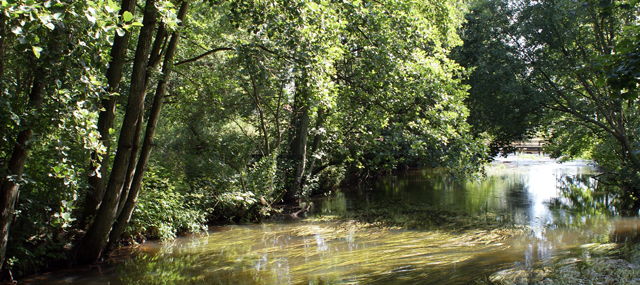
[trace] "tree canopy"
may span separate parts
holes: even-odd
[[[1,1],[0,20],[0,167],[3,172],[0,199],[0,267],[25,273],[47,266],[49,261],[65,259],[72,263],[91,263],[101,258],[125,236],[144,235],[169,239],[181,231],[196,231],[212,220],[255,221],[269,216],[277,203],[293,203],[338,187],[410,167],[443,167],[457,177],[475,174],[494,154],[508,152],[513,142],[544,134],[553,157],[590,157],[609,172],[608,181],[621,186],[618,193],[631,209],[637,206],[639,178],[637,101],[638,7],[636,1],[518,1],[482,0],[471,3],[456,1],[407,1],[243,0],[191,1],[186,0],[60,1]]]
[[[630,44],[634,39],[637,26],[638,7],[636,2],[590,1],[579,2],[569,1],[480,1],[471,11],[463,35],[465,44],[456,55],[473,71],[467,81],[472,86],[469,99],[472,114],[469,118],[499,118],[488,125],[481,119],[472,123],[499,143],[504,137],[513,140],[540,130],[548,140],[547,150],[555,157],[573,158],[584,157],[592,159],[608,173],[604,177],[606,182],[620,185],[620,196],[626,207],[637,209],[640,162],[638,158],[638,108],[635,90],[637,83],[633,70],[638,65],[630,62],[634,55]],[[515,112],[505,112],[510,103]],[[513,123],[519,119],[526,118],[524,123]],[[492,21],[487,15],[495,15]],[[509,91],[502,91],[506,87]]]

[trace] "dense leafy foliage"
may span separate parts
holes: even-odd
[[[119,226],[130,221],[127,235],[170,238],[183,231],[199,231],[207,221],[223,219],[239,222],[261,219],[274,213],[274,205],[284,200],[299,199],[337,186],[344,181],[358,180],[408,166],[446,166],[455,174],[475,173],[484,157],[484,145],[470,136],[465,105],[466,88],[458,79],[463,69],[447,57],[448,50],[460,43],[455,32],[462,20],[461,4],[451,1],[269,1],[251,0],[206,2],[151,1],[2,1],[0,21],[1,126],[0,161],[3,169],[3,235],[8,237],[5,268],[23,274],[47,264],[46,258],[64,259],[69,252],[70,262],[90,262],[102,254],[108,235],[112,246],[119,238]]]
[[[612,173],[610,181],[623,186],[618,194],[634,205],[638,195],[637,96],[637,2],[594,1],[582,4],[569,1],[480,1],[471,6],[464,25],[466,5],[455,1],[366,1],[240,0],[218,1],[155,0],[137,1],[3,1],[0,13],[0,165],[3,172],[0,204],[2,268],[21,274],[46,266],[48,258],[90,263],[106,253],[124,234],[169,239],[181,232],[202,230],[208,221],[257,221],[275,213],[278,202],[292,203],[349,182],[355,182],[408,167],[445,167],[451,175],[475,174],[491,155],[504,150],[514,141],[529,138],[546,125],[553,155],[573,157],[587,154]]]
[[[489,127],[483,127],[483,122],[471,121],[495,141],[503,140],[504,129],[511,140],[529,135],[537,130],[544,130],[543,134],[548,140],[547,149],[552,156],[567,159],[582,157],[591,158],[605,170],[604,182],[620,186],[615,192],[624,209],[637,209],[640,162],[638,155],[638,108],[635,93],[635,81],[632,43],[636,34],[638,9],[635,3],[604,1],[523,1],[514,3],[506,1],[480,1],[471,12],[465,35],[465,45],[457,55],[467,66],[475,69],[468,80],[472,86],[470,99],[472,115],[490,118],[494,114],[507,120],[493,120]],[[516,111],[503,115],[506,108],[512,108]],[[494,91],[509,88],[508,92]],[[488,18],[489,14],[496,15],[494,19]],[[485,99],[492,97],[498,102]],[[495,65],[496,60],[503,63]]]

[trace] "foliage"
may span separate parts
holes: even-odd
[[[518,122],[513,122],[517,134],[523,135],[540,125],[545,127],[545,138],[548,142],[547,149],[554,157],[564,156],[568,159],[587,156],[594,160],[608,172],[607,182],[621,187],[627,208],[636,208],[638,192],[636,175],[626,175],[639,171],[640,163],[637,153],[638,109],[636,102],[625,98],[620,91],[606,84],[611,60],[616,57],[613,46],[628,41],[623,31],[635,24],[637,11],[622,5],[609,5],[607,1],[588,1],[584,3],[569,1],[527,1],[512,3],[505,1],[479,1],[472,13],[472,19],[481,19],[493,11],[497,16],[490,28],[476,30],[487,34],[482,36],[468,35],[469,47],[476,46],[498,54],[509,64],[497,68],[499,74],[516,74],[505,78],[505,86],[516,86],[516,92],[506,97],[526,96],[524,106],[532,116],[521,118],[534,124],[521,127]],[[481,106],[487,110],[494,110],[493,101],[485,100]],[[485,72],[488,65],[476,60],[478,67],[475,72]],[[460,54],[474,54],[467,50]]]
[[[602,59],[605,70],[609,69],[606,79],[607,84],[613,89],[621,92],[620,96],[625,99],[630,100],[634,100],[638,99],[638,81],[640,77],[640,68],[638,62],[640,59],[640,26],[637,19],[623,23],[619,41],[615,43],[615,54]],[[605,13],[613,14],[618,10],[626,10],[637,16],[638,14],[638,1],[630,0],[632,1],[601,1],[601,6]]]
[[[447,57],[450,50],[461,42],[455,32],[461,26],[463,5],[455,1],[309,1],[285,0],[193,1],[189,18],[179,22],[176,7],[186,3],[175,1],[149,1],[154,9],[137,7],[121,11],[120,1],[2,1],[0,33],[0,69],[2,92],[0,99],[0,165],[4,169],[15,146],[17,134],[29,128],[35,134],[28,144],[31,152],[24,171],[18,210],[8,253],[12,264],[31,262],[54,252],[57,259],[74,245],[76,234],[88,229],[76,220],[91,192],[89,175],[118,173],[114,179],[144,174],[144,187],[127,233],[170,239],[184,231],[200,231],[209,220],[251,221],[267,217],[289,188],[293,171],[298,171],[300,199],[336,187],[346,180],[357,180],[409,166],[445,166],[454,174],[467,175],[476,172],[487,158],[484,142],[473,136],[466,105],[467,87],[462,80],[463,68]],[[165,111],[157,126],[158,139],[145,146],[155,146],[148,172],[144,167],[134,169],[137,157],[127,158],[139,141],[129,140],[142,132],[151,112],[144,109],[142,119],[133,113],[140,104],[153,105],[146,92],[166,81]],[[149,57],[124,53],[123,79],[112,83],[107,68],[116,65],[109,48],[130,35],[129,49],[144,50],[155,34],[158,49]],[[104,134],[113,134],[108,145],[97,129],[112,96],[119,96],[114,112],[127,142],[115,136],[117,129],[99,129]],[[175,60],[164,61],[161,74],[158,63],[148,62],[167,53],[168,35],[180,30],[184,44],[177,49]],[[111,182],[101,207],[111,207],[125,202],[119,183]],[[29,108],[31,89],[44,85],[44,99]],[[114,163],[106,172],[96,171],[101,157]],[[140,14],[157,9],[157,20],[143,19]],[[296,149],[302,149],[301,157],[292,157]],[[94,237],[92,225],[85,236]],[[167,76],[171,67],[177,76]],[[117,141],[119,155],[113,156]]]
[[[538,91],[523,80],[522,74],[526,74],[528,67],[525,61],[520,58],[516,47],[508,43],[512,41],[505,34],[511,31],[509,13],[502,12],[500,5],[495,5],[490,1],[478,1],[466,15],[466,21],[459,32],[464,44],[454,48],[451,57],[468,70],[468,74],[463,75],[463,82],[470,85],[469,97],[465,99],[465,104],[469,109],[470,114],[467,120],[472,127],[471,131],[474,136],[487,140],[491,148],[490,155],[494,156],[499,153],[506,155],[513,151],[512,144],[517,141],[524,141],[532,137],[543,122],[545,112],[543,108],[546,98],[537,95]]]
[[[188,191],[188,186],[180,181],[173,180],[170,174],[166,172],[160,167],[154,167],[145,173],[144,187],[128,229],[129,235],[143,234],[147,238],[158,238],[165,241],[175,239],[180,232],[198,232],[206,230],[207,217],[209,213],[209,206],[211,202],[203,193],[195,193]]]
[[[87,154],[93,151],[105,151],[96,132],[97,101],[104,90],[102,75],[108,60],[109,35],[119,22],[117,14],[106,1],[89,2],[83,1],[2,1],[1,14],[2,28],[0,36],[2,44],[1,52],[0,97],[0,165],[3,174],[2,181],[16,177],[4,177],[7,165],[16,142],[16,134],[30,128],[35,134],[31,139],[28,146],[31,151],[31,158],[26,165],[20,185],[20,197],[7,251],[9,269],[22,275],[51,266],[51,260],[64,259],[76,232],[74,226],[75,212],[79,197],[86,187],[85,168],[88,164]],[[41,101],[26,103],[34,98],[33,93],[38,83],[43,85]],[[28,104],[34,104],[36,108],[29,108]]]

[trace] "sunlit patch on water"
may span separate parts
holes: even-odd
[[[315,224],[275,224],[256,226],[231,226],[227,231],[210,233],[205,247],[199,240],[185,240],[171,249],[171,261],[178,264],[181,257],[189,257],[190,266],[183,271],[176,271],[172,276],[176,282],[198,282],[197,280],[213,280],[225,284],[293,284],[325,282],[336,283],[360,283],[381,282],[390,278],[414,282],[420,275],[431,276],[434,281],[451,279],[450,270],[465,268],[470,260],[480,254],[509,249],[504,237],[513,233],[507,230],[450,233],[434,231],[378,230],[336,222]],[[148,256],[141,257],[119,265],[118,270],[126,281],[139,280],[144,277],[149,284],[162,281],[149,278],[148,272],[140,272],[139,268],[155,271],[166,266],[166,259],[149,260]],[[471,280],[475,277],[461,272],[453,280]]]
[[[135,258],[125,260],[115,265],[102,267],[104,274],[87,278],[68,274],[49,279],[47,284],[68,284],[63,281],[75,277],[73,284],[349,284],[463,284],[503,276],[535,278],[544,277],[547,269],[573,259],[584,263],[586,253],[604,249],[613,242],[637,239],[638,219],[610,219],[601,211],[582,212],[550,207],[551,199],[557,201],[567,183],[580,186],[575,181],[585,181],[595,172],[585,163],[557,164],[546,157],[535,160],[506,159],[487,168],[487,178],[482,181],[455,182],[436,170],[416,170],[400,173],[371,185],[334,194],[321,201],[316,201],[313,212],[326,218],[312,221],[308,219],[293,223],[279,223],[214,227],[206,236],[182,238],[168,245],[150,243],[134,253]],[[378,227],[358,221],[336,221],[326,216],[340,216],[357,205],[371,208],[383,201],[411,201],[468,212],[482,217],[496,211],[508,212],[516,226],[453,228],[426,230],[412,230]],[[562,179],[574,175],[586,175],[584,179]],[[584,197],[575,199],[579,204]]]

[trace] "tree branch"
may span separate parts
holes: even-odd
[[[219,47],[221,48],[216,48],[206,52],[196,57],[181,61],[174,64],[174,66],[177,66],[196,61],[201,59],[214,53],[221,51],[228,51],[235,50],[234,48],[224,47]]]

